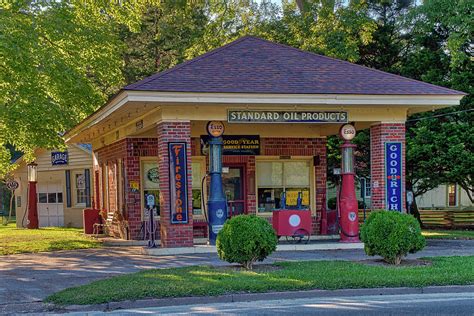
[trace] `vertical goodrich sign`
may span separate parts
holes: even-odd
[[[171,142],[169,145],[169,158],[170,176],[169,180],[170,186],[170,215],[172,224],[183,224],[188,223],[188,207],[187,184],[188,184],[187,177],[187,167],[186,142]]]
[[[397,211],[401,212],[403,209],[402,188],[403,184],[402,163],[402,142],[386,142],[385,145],[385,166],[386,200],[386,209],[393,211]]]

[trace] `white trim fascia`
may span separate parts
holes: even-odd
[[[347,106],[358,106],[362,105],[366,106],[381,105],[415,107],[424,107],[428,106],[441,107],[458,105],[464,95],[364,95],[342,94],[260,94],[238,93],[199,93],[177,92],[133,91],[123,90],[116,96],[105,106],[87,118],[64,135],[66,142],[67,142],[85,129],[89,128],[98,123],[117,110],[128,102],[143,102],[174,103],[182,105],[211,104],[223,104],[236,105],[240,104],[250,107],[256,107],[266,105],[271,105],[284,107],[302,105],[324,105]]]
[[[171,92],[133,91],[127,91],[128,101],[145,102],[176,103],[189,103],[194,106],[197,103],[240,104],[252,105],[269,104],[280,105],[284,106],[291,105],[384,105],[423,106],[444,106],[457,105],[464,95],[360,95],[338,94],[260,94],[238,93],[193,93]]]

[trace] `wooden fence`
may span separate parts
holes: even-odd
[[[420,214],[424,227],[453,229],[454,228],[474,228],[474,210],[420,210]],[[359,209],[359,221],[362,225],[363,221],[364,223],[363,210]],[[366,218],[368,218],[371,210],[366,210]]]

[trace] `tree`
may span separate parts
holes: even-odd
[[[124,56],[124,66],[123,71],[126,83],[132,83],[152,74],[172,67],[179,63],[183,62],[185,58],[185,51],[202,37],[205,27],[208,22],[209,18],[206,14],[207,7],[206,2],[200,1],[193,2],[183,1],[167,1],[162,3],[148,6],[140,20],[141,24],[137,30],[132,30],[126,26],[122,26],[120,32],[120,37],[123,42],[125,47]]]
[[[146,1],[137,1],[136,3],[108,4],[110,2],[85,2],[77,0],[61,1],[3,1],[0,5],[0,70],[0,176],[5,175],[11,168],[9,151],[4,147],[9,144],[24,153],[25,161],[34,160],[34,150],[39,147],[48,148],[60,148],[64,146],[60,134],[73,126],[98,108],[123,83],[121,49],[121,44],[117,35],[118,25],[123,24],[129,27],[136,27],[135,14],[143,9]]]
[[[470,93],[461,101],[461,105],[455,108],[440,110],[410,117],[407,126],[407,188],[413,190],[416,197],[442,184],[457,183],[465,190],[473,203],[474,148],[474,99],[472,95],[474,91],[474,66],[471,60],[474,28],[474,20],[473,16],[474,4],[469,1],[428,0],[414,10],[406,26],[410,31],[410,53],[401,61],[400,72],[406,76]]]

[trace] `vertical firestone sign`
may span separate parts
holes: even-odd
[[[187,176],[187,159],[186,152],[187,150],[185,142],[172,142],[168,144],[169,146],[169,156],[170,176],[169,180],[170,184],[170,216],[172,224],[184,224],[188,223],[188,215]]]
[[[402,167],[402,143],[398,142],[386,142],[385,145],[385,166],[386,188],[386,208],[391,211],[397,211],[402,212],[403,208],[402,189],[403,182]]]

